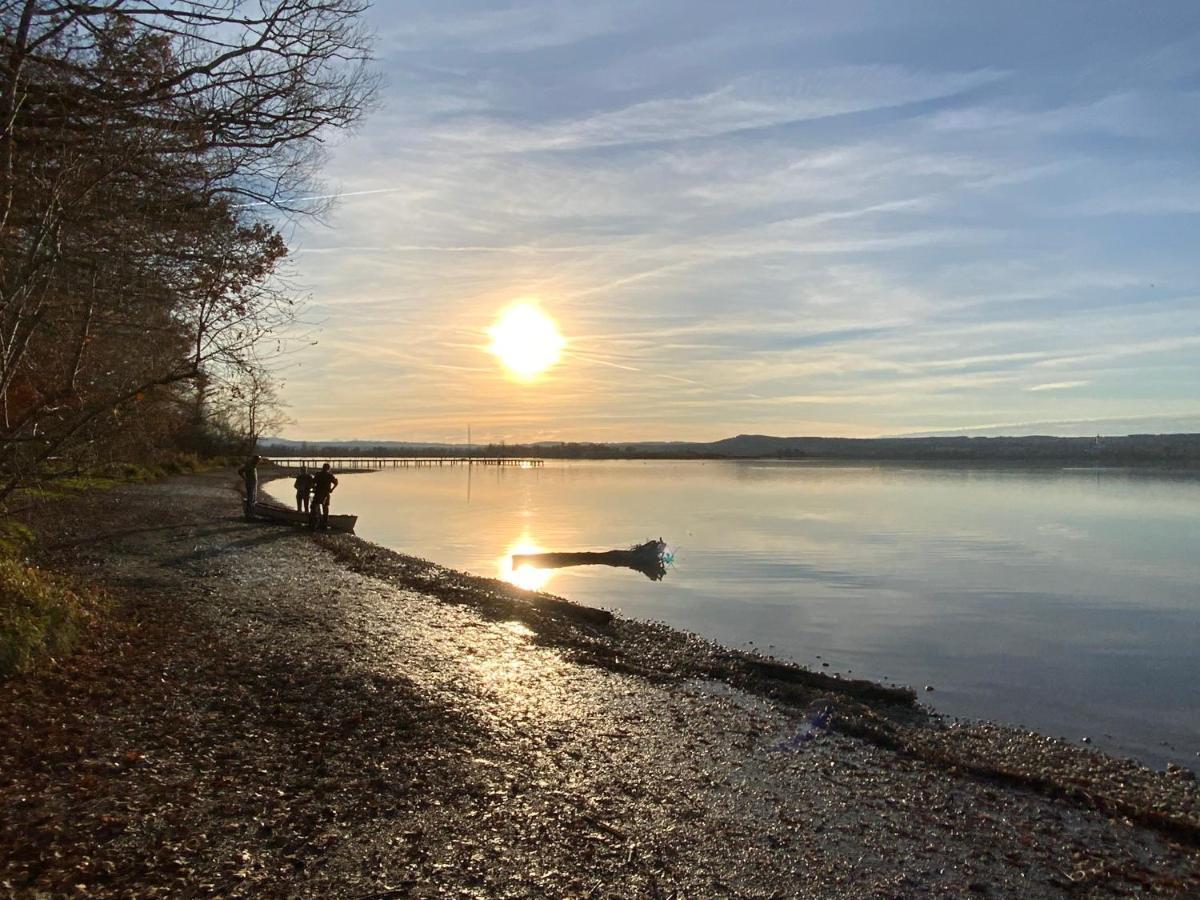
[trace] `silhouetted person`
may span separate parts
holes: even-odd
[[[308,472],[306,467],[302,465],[300,473],[294,481],[294,486],[296,493],[296,502],[297,510],[305,513],[309,513],[309,498],[313,488],[314,476]]]
[[[316,527],[318,514],[320,518],[319,527],[325,530],[328,526],[328,521],[330,498],[331,493],[338,486],[338,480],[330,470],[330,463],[324,463],[322,469],[313,476],[313,493],[310,510],[310,524]]]
[[[259,455],[254,455],[236,472],[243,477],[245,490],[244,511],[246,519],[253,518],[253,509],[257,499],[257,467],[261,459]]]

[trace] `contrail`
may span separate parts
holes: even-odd
[[[623,370],[642,373],[642,369],[635,367],[616,363],[593,357],[589,357],[576,353],[571,352],[564,354],[586,363],[593,363],[607,366]]]
[[[391,188],[343,192],[331,194],[297,198],[286,202],[291,203],[297,203],[331,199],[338,199],[344,197],[368,195],[397,192],[404,189],[397,187]],[[234,208],[244,208],[262,205],[270,205],[271,201],[256,201],[251,203],[239,204]]]
[[[703,386],[701,382],[660,372],[648,372],[638,367],[612,362],[608,360],[576,352],[569,352],[565,354],[586,363],[594,363],[628,371],[636,372],[685,384]]]

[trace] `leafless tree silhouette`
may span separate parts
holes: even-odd
[[[359,0],[234,0],[71,2],[60,0],[0,0],[0,501],[20,484],[100,458],[132,419],[172,415],[181,408],[179,392],[188,382],[256,370],[262,342],[289,325],[296,303],[276,276],[286,245],[269,217],[316,211],[297,200],[313,192],[325,134],[357,124],[372,101],[376,85],[370,66],[370,41]]]

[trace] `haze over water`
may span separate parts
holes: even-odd
[[[1196,649],[1200,614],[1200,477],[1103,470],[961,469],[763,462],[549,462],[541,469],[452,468],[384,471],[341,478],[334,510],[359,513],[358,535],[391,548],[486,576],[513,577],[506,562],[511,551],[611,549],[662,536],[676,551],[676,563],[659,584],[633,571],[592,566],[516,576],[547,591],[642,619],[661,619],[731,646],[747,646],[824,671],[914,685],[921,700],[948,714],[1023,725],[1161,765],[1170,759],[1194,766],[1200,749],[1200,665]],[[277,482],[274,493],[284,499],[289,490]]]

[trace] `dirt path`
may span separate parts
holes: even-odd
[[[802,708],[718,681],[692,678],[675,659],[655,659],[649,642],[666,630],[618,621],[607,626],[573,618],[552,606],[530,609],[501,590],[354,541],[239,520],[227,477],[205,475],[78,500],[71,525],[57,527],[47,561],[97,576],[116,598],[114,621],[80,654],[44,673],[0,684],[0,888],[11,894],[153,895],[751,897],[1072,896],[1200,896],[1200,854],[1187,832],[1148,828],[1100,812],[1105,802],[1070,802],[932,761],[833,729],[789,750],[774,750],[800,726]],[[1194,803],[1195,785],[1142,771],[1173,805]],[[980,758],[1004,753],[1006,735],[973,732]],[[672,632],[660,646],[701,656],[713,648]]]

